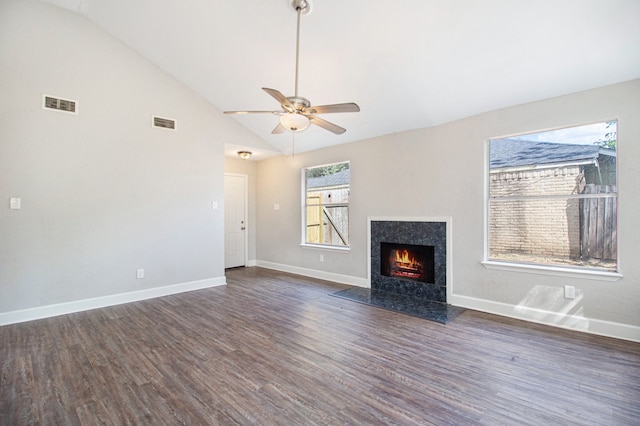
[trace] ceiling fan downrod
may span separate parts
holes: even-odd
[[[294,97],[298,98],[299,64],[299,58],[300,36],[300,20],[301,14],[309,14],[311,11],[311,6],[308,0],[293,0],[292,6],[296,12],[297,16],[296,41],[296,48],[295,79]]]

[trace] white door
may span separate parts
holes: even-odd
[[[247,175],[225,174],[224,181],[225,219],[225,268],[237,267],[246,265],[246,234],[247,230],[246,217]]]

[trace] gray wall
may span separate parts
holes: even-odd
[[[346,282],[361,284],[367,280],[367,263],[366,228],[368,216],[451,216],[453,231],[453,303],[482,310],[604,334],[615,334],[640,340],[640,262],[635,261],[640,257],[640,229],[635,218],[640,207],[640,170],[637,161],[640,156],[640,79],[626,83],[487,113],[432,128],[411,131],[301,154],[262,161],[258,165],[257,209],[258,225],[257,247],[258,265],[319,276],[332,274]],[[551,274],[487,269],[481,262],[484,258],[486,141],[490,138],[611,119],[619,119],[619,207],[620,263],[624,278],[611,282],[573,275]],[[300,168],[351,160],[351,251],[321,251],[300,246],[301,218]],[[572,300],[563,299],[564,284],[576,286],[577,298]],[[295,140],[298,146],[304,146],[304,133]],[[280,211],[273,211],[273,203],[280,203]],[[324,256],[324,264],[318,259],[321,252]],[[614,332],[608,323],[615,323]]]
[[[79,15],[41,2],[3,0],[0,4],[0,194],[0,314],[21,310],[201,281],[224,283],[223,252],[223,206],[224,144],[258,139],[178,82]],[[42,93],[77,100],[79,107],[77,116],[41,109]],[[151,114],[177,119],[176,132],[151,127]],[[21,197],[22,210],[9,210],[9,197]],[[145,268],[145,279],[136,279],[136,269]],[[213,211],[212,202],[216,200],[221,208]]]

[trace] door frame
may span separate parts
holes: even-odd
[[[244,224],[245,228],[244,233],[244,266],[247,267],[248,265],[248,235],[249,231],[248,208],[248,174],[233,173],[229,173],[225,172],[223,177],[238,177],[242,178],[243,195],[244,205]],[[226,201],[225,203],[225,215],[226,213]],[[226,246],[224,252],[226,256]],[[225,227],[225,234],[227,232]]]

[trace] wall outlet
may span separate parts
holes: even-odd
[[[565,299],[575,299],[575,286],[564,285],[564,295]]]
[[[273,206],[273,210],[275,211],[279,211],[280,209],[280,205],[278,204],[274,204]]]
[[[319,260],[321,261],[319,262],[324,262],[324,258],[323,254],[320,254]]]
[[[137,278],[140,279],[144,278],[144,269],[137,269],[136,274]]]

